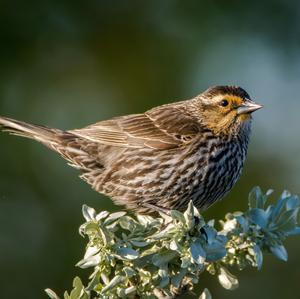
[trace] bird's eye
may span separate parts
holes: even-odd
[[[228,106],[229,103],[228,100],[224,99],[220,102],[220,104],[223,108],[224,107]]]

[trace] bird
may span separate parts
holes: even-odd
[[[0,117],[0,128],[10,133],[35,140],[61,155],[73,167],[81,172],[80,177],[92,186],[94,190],[111,198],[115,204],[123,206],[128,210],[141,214],[152,214],[161,211],[179,210],[184,212],[190,201],[202,212],[221,199],[231,190],[240,176],[247,153],[251,129],[252,113],[264,106],[254,102],[242,87],[225,85],[211,87],[191,99],[157,106],[143,113],[116,117],[89,125],[80,129],[62,130],[31,124],[5,117]]]

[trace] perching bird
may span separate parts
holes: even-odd
[[[128,209],[143,213],[152,213],[156,210],[167,210],[172,209],[185,210],[190,200],[202,211],[226,195],[233,187],[240,175],[247,152],[251,123],[251,113],[263,107],[251,101],[247,92],[240,87],[230,86],[215,86],[189,100],[158,106],[144,113],[118,117],[96,123],[85,128],[65,131],[27,123],[3,117],[0,118],[0,126],[10,133],[37,140],[58,153],[69,162],[69,164],[82,172],[81,178],[88,182],[95,190],[112,198],[116,204],[125,205]]]

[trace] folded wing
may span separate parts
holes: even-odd
[[[84,128],[68,131],[71,133],[89,140],[103,144],[114,146],[123,147],[141,148],[145,147],[163,150],[178,147],[192,140],[200,131],[200,127],[197,121],[185,110],[184,106],[177,106],[173,105],[166,105],[155,108],[143,114],[137,114],[114,118],[106,121],[102,121]]]

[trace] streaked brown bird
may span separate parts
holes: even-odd
[[[218,200],[224,197],[233,187],[240,175],[247,151],[251,126],[251,113],[263,107],[251,101],[247,92],[240,87],[230,86],[216,86],[189,100],[158,106],[142,114],[137,114],[118,117],[96,123],[85,128],[65,131],[27,123],[3,117],[0,118],[0,125],[4,130],[16,135],[30,138],[38,141],[57,152],[73,166],[82,172],[81,178],[88,182],[95,190],[112,198],[114,202],[127,208],[142,213],[152,213],[156,210],[162,210],[173,209],[184,210],[191,199],[202,212]]]

